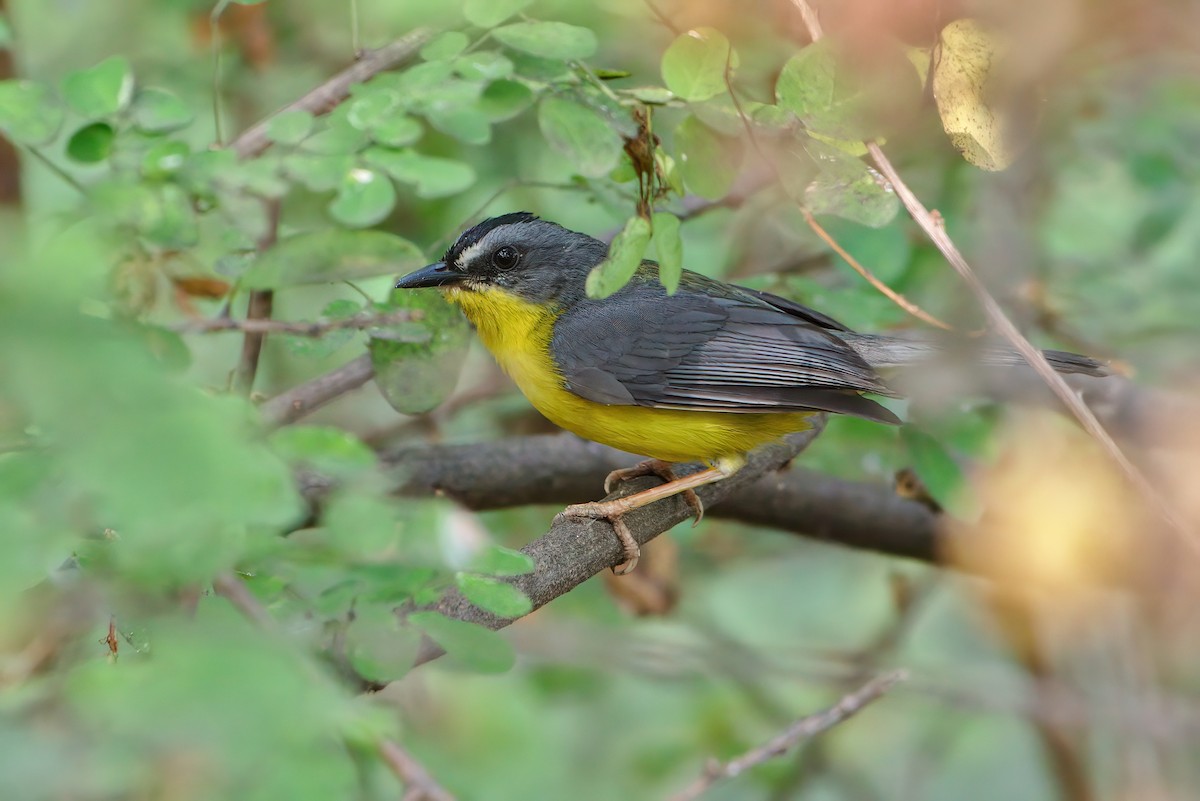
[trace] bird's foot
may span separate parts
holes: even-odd
[[[623,482],[634,478],[651,475],[657,476],[667,483],[675,482],[678,478],[670,462],[656,459],[650,459],[628,468],[617,469],[609,473],[604,482],[605,493],[612,493],[617,485]],[[704,514],[703,504],[694,490],[688,489],[680,493],[687,504],[693,510],[694,518],[693,527],[699,524]]]
[[[611,524],[623,550],[625,559],[622,563],[610,568],[615,575],[626,575],[635,569],[640,558],[641,549],[622,517],[631,507],[621,499],[610,501],[593,502],[569,505],[558,516],[573,519],[592,519],[605,520]]]

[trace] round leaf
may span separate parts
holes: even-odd
[[[436,291],[397,290],[390,299],[393,306],[420,312],[421,321],[412,325],[418,331],[373,331],[369,346],[377,388],[390,405],[403,414],[423,414],[440,405],[456,386],[469,341],[469,327],[460,312]]]
[[[725,75],[727,66],[736,66],[736,58],[726,37],[714,28],[699,28],[678,36],[663,55],[661,69],[666,88],[687,101],[703,101],[725,91]]]
[[[463,51],[469,45],[469,38],[460,31],[448,31],[434,38],[421,48],[420,53],[421,57],[427,61],[444,60],[454,57]]]
[[[621,140],[600,114],[588,107],[560,97],[547,97],[538,106],[538,123],[543,135],[551,146],[565,155],[579,174],[589,177],[599,177],[609,172],[617,163],[622,151]]]
[[[524,84],[514,80],[495,80],[484,91],[479,100],[479,108],[493,123],[513,118],[522,112],[533,100],[533,92]]]
[[[709,199],[719,199],[727,193],[735,180],[741,161],[741,147],[737,139],[722,137],[694,116],[688,116],[675,130],[675,146],[679,154],[679,165],[685,185],[694,194]]]
[[[0,129],[15,142],[31,145],[45,144],[57,134],[64,117],[63,109],[48,87],[36,82],[23,80],[0,81]]]
[[[178,172],[184,167],[191,152],[189,146],[184,142],[177,140],[165,140],[156,144],[146,151],[142,159],[141,168],[143,176],[152,179],[161,179],[166,178]]]
[[[502,618],[517,618],[525,615],[532,611],[532,604],[529,598],[515,586],[493,578],[466,573],[459,573],[456,578],[457,586],[464,597],[475,605]]]
[[[398,181],[416,185],[416,194],[424,199],[453,195],[471,186],[476,181],[476,174],[469,165],[449,159],[424,155],[408,149],[396,150],[380,147],[373,147],[364,152],[363,159],[367,164],[384,171]]]
[[[113,128],[108,123],[98,122],[83,126],[73,134],[68,141],[66,149],[67,154],[72,160],[84,163],[94,163],[104,160],[110,155],[115,135]]]
[[[497,28],[492,33],[493,37],[508,47],[543,58],[566,61],[590,58],[594,54],[598,45],[596,37],[590,29],[559,22],[531,22],[516,23]]]
[[[133,101],[132,112],[134,125],[144,133],[165,133],[183,128],[190,124],[194,117],[192,111],[178,96],[164,89],[148,88],[138,91]]]
[[[326,426],[289,426],[276,430],[270,437],[270,443],[275,452],[290,462],[304,465],[333,476],[346,476],[372,469],[376,463],[375,453],[359,439],[341,428]]]
[[[605,261],[591,270],[586,280],[586,291],[588,296],[594,298],[608,297],[626,285],[641,263],[651,238],[650,222],[639,216],[634,216],[627,221],[622,231],[614,238]]]
[[[63,94],[67,104],[84,117],[105,117],[116,113],[126,106],[131,99],[134,86],[133,75],[128,61],[122,57],[112,57],[91,68],[68,74],[63,83]]]
[[[471,24],[484,28],[492,28],[530,5],[533,0],[465,0],[463,7],[464,16]]]
[[[346,175],[339,188],[337,197],[330,203],[329,212],[338,222],[351,227],[368,227],[383,221],[393,208],[396,200],[396,190],[390,179],[381,173],[366,168],[355,168]]]
[[[423,132],[420,122],[412,117],[400,114],[393,114],[389,118],[374,125],[371,130],[371,137],[380,144],[392,147],[401,147],[412,144],[419,140]]]
[[[278,114],[268,122],[267,135],[274,142],[285,145],[296,145],[308,136],[314,126],[314,118],[311,113],[301,110],[291,110]]]

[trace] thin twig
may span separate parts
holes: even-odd
[[[416,759],[396,742],[384,738],[378,745],[379,753],[384,762],[407,787],[403,801],[454,801],[454,796],[439,785]]]
[[[643,0],[644,3],[655,18],[665,27],[677,36],[681,33],[681,29],[660,9],[657,6],[654,0]]]
[[[951,326],[923,310],[903,296],[893,290],[850,255],[817,221],[809,209],[801,206],[800,210],[811,229],[855,270],[877,290],[909,314],[933,326],[946,330],[953,330]]]
[[[374,370],[370,355],[363,354],[345,365],[278,395],[259,406],[265,425],[272,427],[285,425],[296,421],[344,394],[362,386],[373,378]]]
[[[941,219],[930,213],[906,184],[877,143],[868,140],[865,145],[878,170],[886,178],[912,218],[920,226],[974,295],[984,311],[991,326],[1014,347],[1076,419],[1084,430],[1093,437],[1139,493],[1194,553],[1200,555],[1200,540],[1171,504],[1127,456],[1090,409],[1019,330],[968,263],[946,231]],[[822,38],[823,34],[815,13],[807,0],[792,0],[807,25],[814,42]]]
[[[251,158],[265,151],[271,144],[267,131],[270,121],[279,114],[290,111],[305,111],[315,115],[321,115],[329,112],[349,96],[350,87],[363,82],[384,71],[401,66],[413,59],[432,33],[428,28],[421,28],[381,48],[366,52],[355,63],[292,103],[254,125],[236,138],[229,146],[241,159]]]
[[[265,338],[265,333],[248,331],[244,335],[243,344],[238,364],[235,370],[233,383],[235,390],[247,396],[251,391],[255,381],[260,357]],[[260,255],[270,250],[277,243],[281,210],[281,203],[277,198],[263,201],[266,212],[266,228],[256,245],[256,251]],[[274,295],[272,290],[257,290],[250,293],[248,303],[246,320],[268,320],[273,312],[273,301]]]
[[[381,314],[360,314],[345,318],[317,321],[285,321],[266,319],[237,319],[226,317],[208,318],[189,321],[171,326],[170,330],[182,334],[205,334],[231,331],[260,334],[280,334],[312,338],[319,338],[331,332],[341,330],[363,330],[394,325],[412,320],[413,316],[410,310],[397,310]]]
[[[226,572],[215,577],[212,582],[213,589],[217,595],[225,598],[246,618],[265,631],[275,631],[277,627],[274,619],[266,609],[250,591],[239,577],[232,573]]]
[[[783,732],[766,743],[726,763],[710,762],[700,777],[680,793],[673,797],[673,801],[693,801],[702,795],[719,781],[737,776],[749,769],[788,752],[802,741],[823,733],[846,720],[886,693],[890,688],[907,677],[905,671],[892,671],[875,678],[854,692],[843,697],[833,706],[820,712],[800,718]]]

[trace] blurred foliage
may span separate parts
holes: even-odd
[[[486,0],[445,3],[270,1],[135,0],[117,5],[11,2],[0,18],[0,48],[15,56],[14,74],[0,77],[0,133],[19,148],[23,195],[0,219],[0,769],[4,798],[395,798],[399,785],[376,754],[382,740],[400,741],[460,798],[658,798],[690,781],[707,755],[735,755],[836,696],[868,661],[910,666],[917,680],[821,742],[819,757],[778,761],[709,794],[714,798],[962,797],[1052,799],[1062,788],[1028,717],[1030,674],[971,591],[924,568],[712,522],[681,530],[683,604],[667,619],[629,621],[593,581],[502,635],[422,610],[450,587],[502,617],[526,614],[530,600],[498,579],[534,569],[516,549],[545,528],[553,510],[531,508],[471,516],[440,500],[395,500],[375,454],[432,427],[447,441],[469,441],[542,428],[469,343],[466,323],[434,293],[390,293],[392,277],[437,257],[468,222],[523,208],[615,242],[610,258],[589,277],[589,292],[610,295],[649,257],[672,290],[684,267],[796,298],[862,331],[900,330],[918,324],[852,272],[803,222],[802,205],[881,280],[964,331],[979,328],[980,316],[864,158],[863,138],[883,140],[904,174],[1039,343],[1121,357],[1147,381],[1169,381],[1191,367],[1200,318],[1199,89],[1184,35],[1198,20],[1185,3],[1107,1],[1038,15],[1021,4],[849,3],[824,10],[829,39],[811,45],[790,2]],[[912,408],[900,432],[857,420],[833,420],[803,462],[827,473],[882,482],[911,465],[935,501],[969,515],[969,464],[991,460],[1009,422],[996,404],[954,397],[938,408]],[[252,398],[230,391],[240,337],[186,333],[188,320],[244,315],[251,291],[273,291],[275,318],[319,321],[406,310],[407,321],[387,328],[268,338]],[[253,403],[368,353],[379,380],[300,425],[266,432]],[[275,112],[353,61],[353,47],[377,48],[424,25],[435,31],[403,66],[360,83],[331,113]],[[1118,714],[1090,737],[1093,757],[1118,759],[1144,731]],[[271,147],[242,161],[227,145],[262,118]],[[313,471],[338,480],[334,492],[311,509],[295,478]],[[1141,784],[1094,770],[1099,797],[1138,797]],[[423,634],[448,652],[438,664],[407,674]],[[964,561],[978,573],[1023,571],[982,549]],[[979,65],[1000,52],[1017,61],[1007,83]],[[1182,786],[1196,785],[1195,762],[1167,760]],[[239,608],[213,592],[213,583],[247,590]],[[911,609],[896,586],[932,587]],[[937,33],[950,23],[954,46],[940,62]],[[1090,678],[1105,672],[1080,653],[1073,666]],[[1060,529],[1090,497],[1072,493]],[[1046,478],[1043,504],[1065,496]],[[1036,442],[1009,459],[1038,461]],[[362,684],[389,683],[385,693],[360,695]]]

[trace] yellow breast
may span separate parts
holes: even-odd
[[[447,292],[448,299],[458,304],[476,328],[482,341],[534,407],[553,423],[584,438],[625,451],[673,462],[733,460],[764,443],[778,439],[786,434],[807,429],[809,413],[758,414],[724,413],[598,404],[569,392],[549,349],[558,308],[540,306],[494,288],[471,290],[454,288]]]

